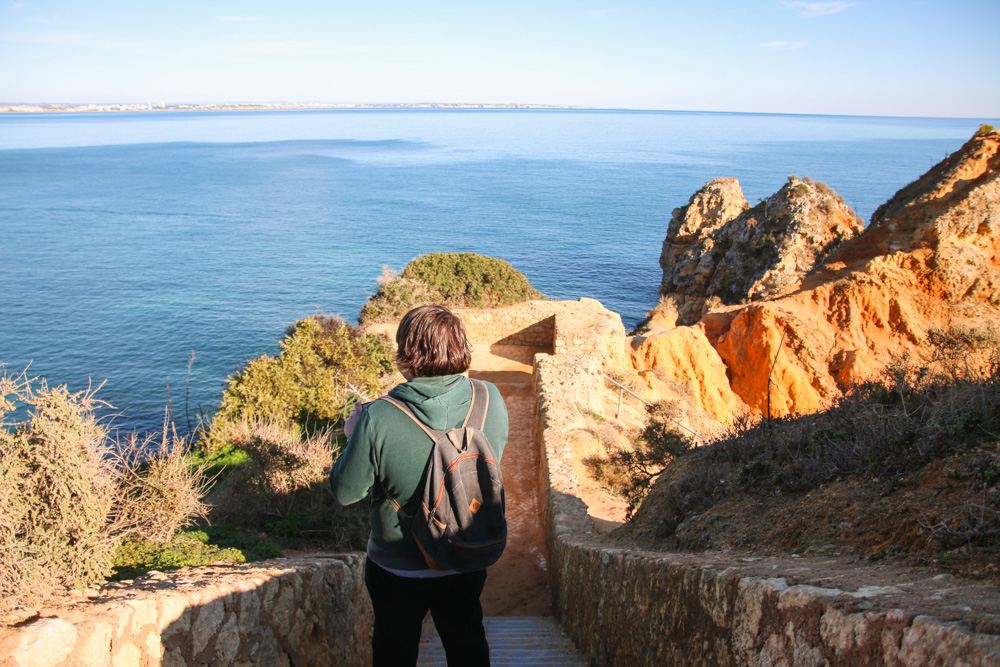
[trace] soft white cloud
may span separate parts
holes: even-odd
[[[258,17],[244,16],[222,16],[218,18],[225,22],[256,22],[260,20]]]
[[[765,48],[777,50],[791,50],[803,48],[808,45],[806,42],[792,41],[771,41],[760,45]]]
[[[30,3],[24,2],[20,2],[13,0],[11,0],[9,3],[11,9],[16,10],[22,9],[29,6]]]
[[[809,2],[798,0],[786,0],[784,3],[786,7],[793,9],[799,10],[801,16],[807,18],[812,18],[834,14],[845,10],[854,5],[856,3],[841,1],[817,2]]]
[[[599,18],[615,13],[623,11],[619,7],[614,9],[604,9],[590,10],[585,13],[588,18]]]

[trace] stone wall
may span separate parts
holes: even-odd
[[[619,315],[607,309],[595,299],[583,298],[577,301],[558,301],[536,300],[499,308],[487,309],[454,308],[466,326],[470,341],[476,344],[525,346],[542,349],[555,354],[584,354],[596,356],[603,364],[631,368],[625,329]],[[383,333],[394,341],[396,322],[372,325],[371,330]]]
[[[568,433],[585,425],[577,405],[594,405],[592,397],[599,394],[601,360],[593,357],[537,355],[535,374],[537,402],[536,440],[541,452],[541,476],[548,536],[554,608],[566,632],[594,665],[1000,665],[1000,612],[987,608],[978,627],[959,620],[972,605],[989,604],[977,601],[973,584],[964,585],[948,577],[901,573],[887,568],[864,568],[838,558],[740,558],[732,555],[660,553],[595,538],[573,468]]]
[[[285,559],[239,566],[183,569],[167,573],[151,573],[130,584],[109,584],[90,600],[66,607],[41,611],[38,617],[11,628],[0,629],[0,666],[39,667],[66,665],[108,666],[129,665],[360,665],[371,664],[372,611],[363,580],[364,555],[351,555]]]
[[[481,310],[463,309],[458,311],[466,327],[470,341],[475,344],[496,344],[534,347],[539,348],[554,349],[555,333],[555,315],[528,306],[524,308],[507,308],[500,310]]]

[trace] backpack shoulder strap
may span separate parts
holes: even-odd
[[[462,427],[470,426],[482,431],[484,427],[489,405],[489,391],[485,383],[479,380],[470,378],[472,393],[472,401],[468,412],[463,422]],[[396,407],[413,421],[435,442],[444,435],[445,431],[432,429],[419,419],[403,402],[386,395],[381,398]]]
[[[484,427],[489,404],[489,395],[488,388],[482,381],[470,378],[473,396],[471,405],[462,426],[471,426],[476,429],[482,431]],[[432,429],[422,422],[405,404],[398,400],[386,395],[380,398],[396,407],[414,422],[435,442],[446,432]],[[400,514],[404,519],[408,518],[398,502],[380,481],[380,485],[385,495],[396,512]]]
[[[388,396],[383,396],[382,399],[395,406],[413,421],[435,442],[443,435],[443,432],[432,429],[422,422],[403,402]]]
[[[380,398],[393,405],[397,408],[412,420],[435,442],[441,434],[428,427],[420,420],[412,412],[404,403],[386,395]],[[395,511],[405,520],[409,519],[408,515],[403,511],[402,507],[381,481],[378,482],[381,487],[384,494]]]
[[[472,404],[462,426],[470,426],[480,431],[484,428],[489,405],[489,393],[487,385],[483,382],[479,380],[470,378],[473,394]]]

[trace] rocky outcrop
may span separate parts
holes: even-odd
[[[703,326],[696,326],[672,328],[657,335],[641,340],[633,354],[633,364],[640,376],[653,377],[665,384],[679,385],[683,392],[689,396],[697,408],[712,415],[718,421],[728,423],[744,409],[744,403],[730,387],[725,363],[705,335]]]
[[[874,213],[869,229],[853,243],[843,247],[834,259],[854,269],[861,263],[869,274],[878,271],[881,264],[901,267],[914,276],[921,291],[949,303],[967,300],[1000,306],[1000,151],[1000,133],[978,135],[917,180],[901,190]]]
[[[841,243],[863,231],[861,221],[836,193],[824,184],[792,176],[778,192],[752,208],[747,203],[736,179],[724,178],[711,181],[694,195],[687,206],[674,210],[660,257],[663,278],[660,288],[661,299],[676,310],[679,324],[691,324],[701,319],[710,303],[736,304],[776,295],[795,283]]]
[[[785,254],[765,264],[740,264],[737,256],[706,261],[706,286],[685,285],[665,274],[666,296],[675,295],[682,321],[706,309],[707,296],[717,296],[731,303],[741,294],[748,302],[733,306],[716,305],[683,337],[671,332],[668,319],[659,318],[661,329],[633,342],[633,365],[675,381],[685,376],[674,359],[687,348],[711,346],[725,367],[727,386],[717,386],[719,372],[706,372],[694,379],[696,396],[732,392],[753,409],[776,416],[821,410],[853,384],[871,376],[897,354],[927,356],[927,331],[959,324],[974,328],[993,326],[1000,320],[1000,133],[978,135],[878,209],[868,230],[844,242],[838,241],[850,226],[845,207],[823,186],[793,180],[768,201],[765,217],[799,221],[782,228],[758,221],[754,228],[765,226],[798,234],[799,244],[780,242]],[[756,215],[751,208],[729,223],[707,225],[715,230],[697,248],[716,247],[726,228],[741,229],[743,248],[756,237],[746,236]],[[671,231],[689,217],[692,206],[676,211]],[[802,218],[805,211],[821,214],[823,225],[807,224]],[[671,275],[689,275],[690,262],[677,261]],[[729,411],[705,402],[706,410],[724,421]],[[668,235],[664,247],[678,248],[677,237]],[[723,275],[738,286],[722,290]],[[736,266],[743,266],[747,277],[741,283]],[[671,285],[683,287],[683,295],[669,291]],[[826,260],[808,270],[803,269],[826,255]],[[697,346],[686,338],[699,338]]]

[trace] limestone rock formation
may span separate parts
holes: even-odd
[[[726,178],[711,181],[694,195],[687,206],[674,210],[660,258],[663,275],[659,294],[667,306],[676,309],[678,322],[691,325],[704,315],[710,302],[716,300],[729,306],[778,294],[796,282],[842,242],[860,233],[863,227],[861,221],[836,193],[824,184],[792,176],[778,192],[752,208],[747,203],[736,179]]]
[[[730,387],[724,362],[705,335],[703,327],[696,325],[688,327],[677,327],[646,339],[637,339],[639,343],[633,353],[633,365],[640,375],[655,378],[665,385],[675,385],[689,395],[697,408],[711,415],[720,422],[728,423],[744,409],[743,401]]]
[[[692,383],[691,393],[701,396],[733,394],[755,410],[775,416],[816,411],[830,404],[846,389],[883,368],[893,354],[927,355],[927,331],[957,325],[983,329],[1000,322],[1000,132],[979,134],[878,209],[868,229],[836,247],[855,222],[842,204],[819,184],[793,180],[767,202],[762,218],[758,206],[720,224],[721,215],[702,226],[691,212],[702,199],[722,194],[716,180],[693,198],[690,206],[676,211],[663,251],[668,260],[682,252],[678,241],[698,235],[697,229],[712,229],[698,243],[689,243],[687,252],[699,253],[697,281],[688,261],[674,261],[664,278],[665,294],[676,298],[681,324],[693,317],[701,320],[682,337],[669,328],[669,320],[659,319],[661,328],[633,342],[633,365],[651,376]],[[704,259],[729,237],[746,247],[765,237],[769,228],[800,240],[796,243],[777,243],[780,253],[763,262],[726,253],[716,260]],[[715,370],[692,376],[675,359],[687,349],[703,349],[711,346],[726,370],[724,382]],[[749,303],[716,307],[702,316],[707,298],[715,294],[730,304],[745,298]],[[732,410],[704,400],[705,409],[724,421]],[[715,369],[715,363],[696,365]],[[825,261],[811,267],[827,253]],[[726,288],[727,279],[737,286]]]

